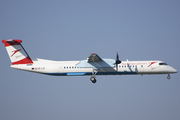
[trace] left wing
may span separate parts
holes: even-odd
[[[93,53],[87,58],[87,62],[97,62],[104,61],[95,53]]]

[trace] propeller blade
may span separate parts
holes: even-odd
[[[116,60],[119,60],[119,56],[117,51]]]
[[[118,71],[118,64],[122,63],[121,62],[119,59],[119,55],[117,51],[116,60],[116,64],[115,62],[116,66],[116,71]]]
[[[118,71],[118,64],[116,64],[116,71]]]
[[[122,62],[119,60],[119,56],[117,52],[116,60],[116,64],[120,64]]]

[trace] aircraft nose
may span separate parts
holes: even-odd
[[[172,70],[172,73],[177,73],[178,71],[176,69],[172,68],[171,72]]]

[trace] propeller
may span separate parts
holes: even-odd
[[[115,62],[116,66],[116,71],[118,71],[118,64],[122,63],[121,62],[119,59],[119,55],[117,51],[116,60],[116,64]]]

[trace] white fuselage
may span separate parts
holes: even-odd
[[[114,63],[115,60],[111,59],[103,59],[104,63],[103,64],[96,62],[89,64],[86,60],[80,61],[55,61],[40,59],[35,60],[37,61],[33,61],[33,64],[25,64],[11,65],[12,68],[14,68],[27,71],[39,73],[50,75],[66,76],[91,75],[93,74],[91,73],[96,72],[96,75],[116,75],[135,74],[168,74],[175,73],[178,71],[165,63],[161,61],[122,61],[121,64],[118,64],[118,69],[116,70]]]

